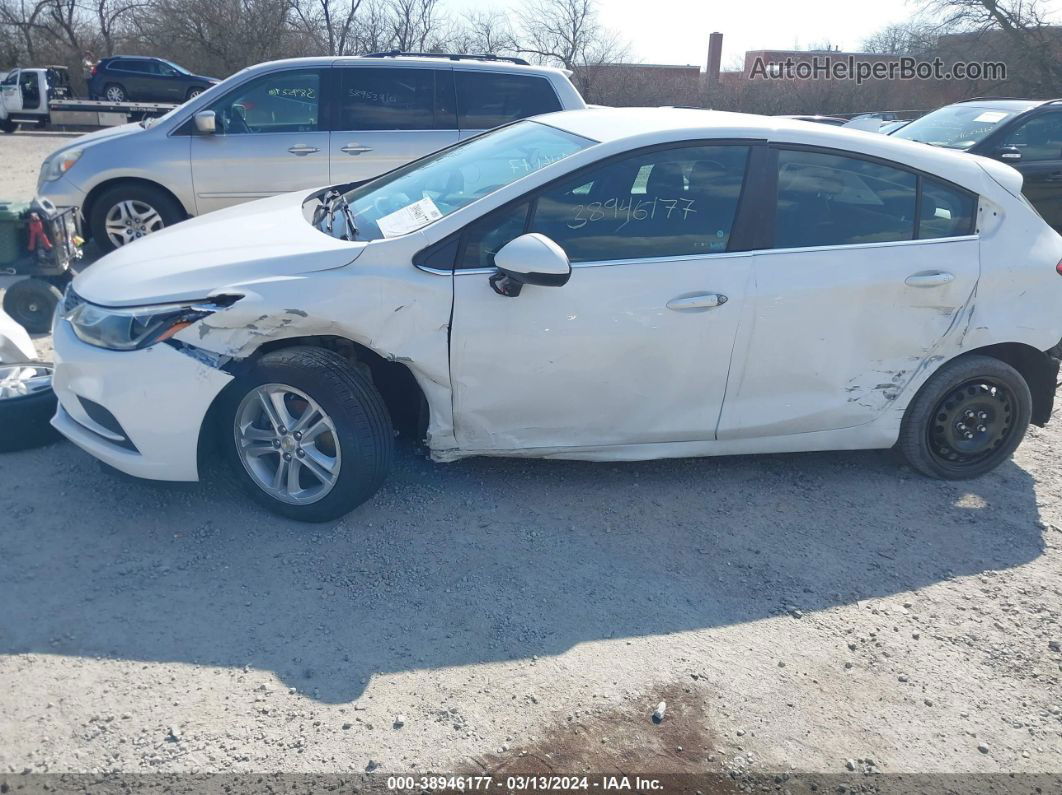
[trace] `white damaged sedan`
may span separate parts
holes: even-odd
[[[438,462],[478,455],[614,460],[897,446],[916,470],[943,479],[977,477],[1009,459],[1030,424],[1050,418],[1062,349],[1062,240],[1021,197],[1021,175],[1004,164],[911,142],[775,118],[682,109],[588,109],[520,121],[435,153],[363,185],[280,196],[193,219],[110,254],[76,278],[55,318],[57,429],[92,455],[129,474],[154,479],[197,480],[206,456],[219,453],[253,496],[283,515],[312,522],[333,519],[371,497],[388,473],[396,429],[416,433]]]

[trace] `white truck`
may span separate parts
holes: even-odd
[[[20,125],[31,124],[42,129],[50,124],[60,126],[113,126],[164,114],[176,106],[175,104],[144,102],[114,102],[73,98],[66,67],[50,66],[39,68],[17,68],[6,74],[0,82],[0,129],[5,133],[13,133]]]

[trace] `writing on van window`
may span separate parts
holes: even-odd
[[[316,99],[316,89],[311,87],[276,87],[268,90],[268,96],[275,96],[297,98],[311,100]]]
[[[348,97],[359,100],[364,102],[385,105],[397,104],[400,98],[395,94],[373,91],[365,89],[351,88],[348,91]]]
[[[575,230],[596,222],[607,220],[622,221],[614,231],[619,231],[631,223],[652,220],[658,217],[668,220],[684,221],[697,212],[694,208],[696,200],[689,198],[673,198],[657,197],[651,200],[635,201],[631,198],[614,197],[601,201],[596,201],[577,205],[573,216],[567,223],[568,228]]]

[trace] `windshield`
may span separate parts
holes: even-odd
[[[911,122],[893,133],[893,137],[921,142],[943,147],[958,149],[968,149],[983,140],[997,128],[1004,121],[1017,115],[1012,111],[966,105],[956,105],[939,109]]]
[[[350,206],[357,235],[347,235],[346,225],[341,217],[332,218],[331,234],[345,239],[372,240],[408,234],[471,203],[519,179],[592,145],[594,141],[534,121],[521,121],[479,136],[398,169],[348,192],[345,197]]]
[[[168,65],[181,74],[186,75],[192,74],[187,70],[179,65],[164,59],[159,59],[164,63]]]

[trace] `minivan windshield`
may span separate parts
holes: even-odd
[[[971,148],[991,134],[1003,122],[1015,116],[1017,112],[996,108],[980,107],[963,104],[941,108],[911,122],[892,133],[893,137],[927,143],[937,146],[964,150]]]
[[[537,122],[524,120],[489,132],[400,168],[350,191],[345,195],[357,234],[347,234],[347,214],[338,212],[324,225],[336,237],[351,240],[374,240],[408,234],[471,203],[515,181],[592,145],[595,141]]]

